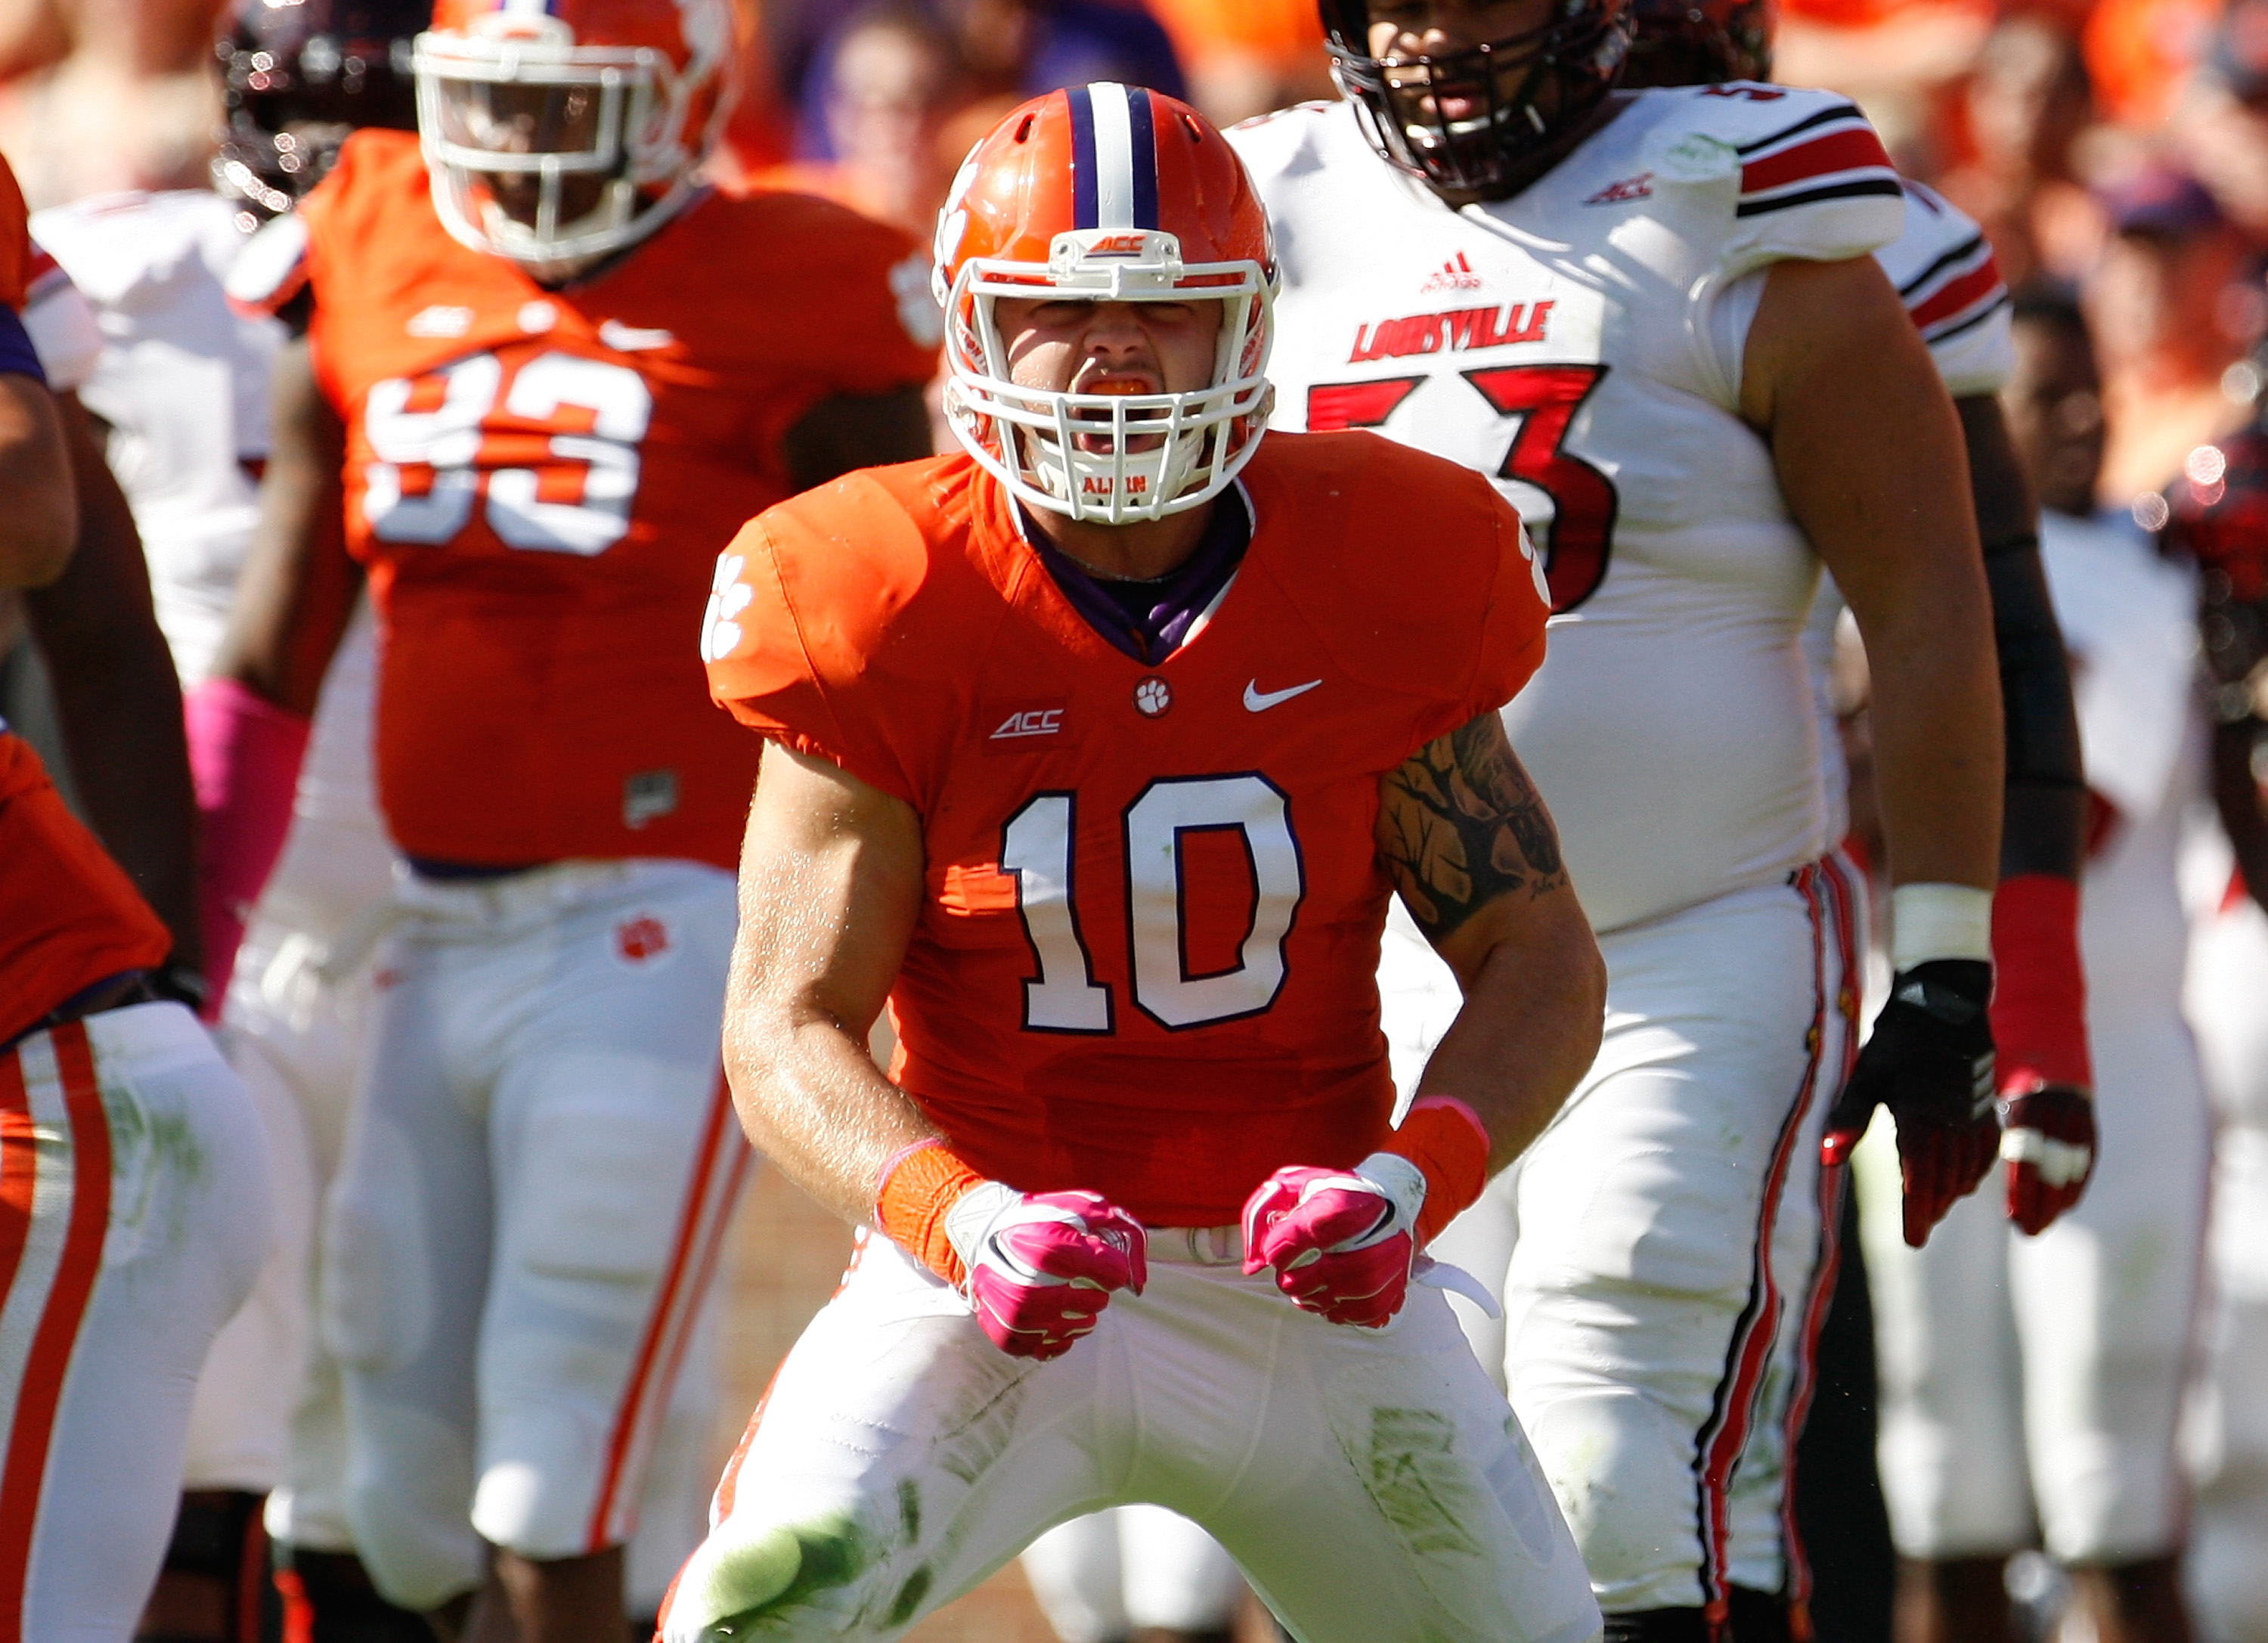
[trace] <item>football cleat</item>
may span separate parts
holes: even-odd
[[[431,30],[417,38],[413,56],[418,122],[437,210],[449,233],[464,244],[547,273],[566,273],[650,236],[696,195],[699,171],[717,142],[732,102],[734,33],[728,0],[438,0]]]
[[[1154,519],[1197,506],[1226,488],[1259,446],[1270,395],[1265,375],[1278,272],[1266,215],[1237,156],[1211,123],[1183,104],[1156,92],[1104,82],[1049,93],[1011,112],[967,157],[941,209],[934,251],[935,292],[946,314],[946,418],[961,445],[1026,505],[1108,525]],[[1195,392],[1112,394],[1037,390],[1013,382],[994,306],[1003,298],[1223,305],[1211,381]]]
[[[1432,26],[1421,18],[1373,21],[1369,0],[1320,0],[1333,77],[1354,107],[1366,139],[1388,163],[1440,190],[1485,198],[1508,198],[1543,174],[1573,144],[1622,75],[1634,28],[1633,0],[1557,0],[1548,20],[1518,34],[1444,50],[1424,48]]]

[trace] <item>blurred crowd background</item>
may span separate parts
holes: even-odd
[[[2102,351],[2110,447],[2101,479],[2104,501],[2120,506],[2167,483],[2194,449],[2247,416],[2260,377],[2247,357],[2268,323],[2268,0],[1780,0],[1778,78],[1852,93],[1874,118],[1907,174],[1934,185],[1986,226],[2010,286],[2052,281],[2082,298]],[[1312,0],[741,0],[745,88],[723,165],[726,182],[777,183],[832,195],[924,236],[961,155],[1008,105],[1057,85],[1109,77],[1183,94],[1222,124],[1332,92]],[[219,0],[11,0],[0,8],[0,143],[36,209],[122,188],[198,186],[219,110],[210,50]]]

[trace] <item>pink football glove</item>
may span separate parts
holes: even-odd
[[[945,1215],[945,1233],[967,1271],[964,1292],[987,1336],[1007,1354],[1044,1360],[1060,1356],[1094,1328],[1111,1293],[1124,1287],[1138,1294],[1146,1282],[1146,1239],[1139,1222],[1097,1194],[1079,1190],[1024,1195],[1002,1183],[986,1181],[961,1194]]]
[[[1382,1328],[1402,1308],[1418,1252],[1417,1220],[1426,1194],[1426,1177],[1418,1165],[1395,1153],[1374,1153],[1349,1171],[1294,1166],[1278,1169],[1250,1196],[1243,1210],[1244,1271],[1249,1276],[1273,1266],[1278,1287],[1298,1306],[1336,1323]]]
[[[2028,1234],[2038,1234],[2080,1199],[2091,1175],[2097,1146],[2092,1098],[2081,1089],[2051,1086],[2003,1102],[1999,1156],[2005,1165],[2007,1216]]]

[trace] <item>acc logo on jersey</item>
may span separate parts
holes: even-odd
[[[1622,203],[1652,197],[1653,173],[1646,172],[1630,178],[1619,180],[1608,185],[1581,202],[1587,206]]]
[[[1068,698],[1057,697],[994,701],[979,704],[975,722],[984,729],[984,749],[990,754],[1013,754],[1042,751],[1071,744],[1076,740],[1069,732]]]

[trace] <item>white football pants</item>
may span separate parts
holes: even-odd
[[[248,1294],[268,1241],[269,1160],[260,1119],[243,1087],[195,1019],[178,1004],[158,1003],[111,1011],[30,1036],[0,1057],[0,1637],[28,1643],[122,1643],[133,1635],[171,1536],[182,1484],[185,1435],[196,1380],[216,1332]]]
[[[2268,1643],[2268,916],[2239,891],[2215,898],[2196,922],[2185,1006],[2195,1028],[2208,1087],[2220,1115],[2211,1215],[2209,1302],[2204,1366],[2188,1439],[2195,1485],[2184,1571],[2193,1621],[2204,1643]],[[2210,881],[2216,893],[2229,880],[2225,860]]]
[[[2185,1502],[2176,1451],[2176,1423],[2192,1356],[2210,1153],[2207,1114],[2190,1032],[2179,1019],[2127,1020],[2089,1009],[2099,1146],[2096,1169],[2080,1202],[2036,1238],[2021,1235],[2005,1219],[2001,1170],[1953,1209],[1918,1252],[1902,1241],[1898,1164],[1889,1125],[1877,1123],[1861,1151],[1861,1226],[1876,1318],[1881,1477],[1896,1545],[1909,1558],[1934,1559],[2013,1552],[2035,1543],[2066,1564],[2122,1564],[2165,1555],[2178,1544]]]
[[[1053,1524],[1117,1504],[1145,1500],[1185,1514],[1219,1539],[1300,1643],[1585,1643],[1602,1626],[1580,1560],[1519,1428],[1477,1367],[1438,1292],[1419,1286],[1383,1330],[1335,1326],[1291,1306],[1266,1275],[1243,1277],[1232,1234],[1199,1260],[1197,1238],[1152,1235],[1147,1290],[1114,1295],[1094,1333],[1049,1363],[1008,1357],[991,1344],[955,1293],[883,1238],[864,1237],[844,1284],[783,1363],[718,1492],[710,1537],[687,1566],[662,1617],[666,1643],[723,1639],[890,1639],[976,1585]]]
[[[1601,1607],[1609,1613],[1718,1603],[1734,1585],[1803,1597],[1806,1576],[1784,1521],[1787,1467],[1808,1397],[1812,1352],[1831,1285],[1836,1182],[1817,1166],[1822,1123],[1855,1053],[1864,891],[1850,866],[1835,857],[1791,876],[1599,938],[1609,976],[1604,1040],[1596,1062],[1543,1136],[1432,1244],[1437,1259],[1467,1269],[1504,1300],[1500,1323],[1459,1297],[1451,1300],[1481,1360],[1506,1388],[1582,1551]],[[1405,1094],[1460,1005],[1454,976],[1404,920],[1391,922],[1381,974],[1385,1026]]]
[[[266,1527],[277,1541],[318,1551],[352,1551],[345,1496],[347,1440],[339,1367],[313,1327],[317,1210],[337,1172],[368,1040],[372,987],[366,948],[389,915],[396,861],[378,814],[370,765],[374,642],[366,604],[357,613],[327,675],[286,848],[245,937],[228,1002],[224,1042],[268,1123],[276,1168],[276,1233],[253,1295],[217,1337],[191,1414],[186,1486],[269,1492]],[[625,1601],[632,1617],[651,1617],[677,1570],[702,1536],[715,1464],[711,1445],[719,1397],[713,1300],[703,1310],[662,1423],[629,1553]]]
[[[724,977],[736,920],[732,876],[697,863],[568,863],[490,880],[437,883],[407,876],[394,896],[394,925],[378,953],[373,1039],[341,1172],[326,1209],[322,1332],[341,1367],[347,1438],[345,1514],[354,1544],[383,1595],[406,1608],[431,1609],[482,1581],[485,1541],[538,1560],[585,1555],[629,1541],[673,1386],[702,1328],[721,1239],[750,1160],[717,1065]]]

